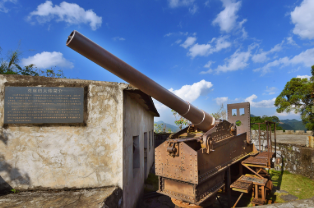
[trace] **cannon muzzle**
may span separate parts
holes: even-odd
[[[212,128],[215,122],[215,120],[212,116],[205,112],[195,107],[188,102],[183,100],[177,96],[140,72],[134,68],[118,58],[95,43],[78,32],[74,30],[70,35],[67,40],[66,45],[87,58],[134,86],[180,114],[182,116],[190,121],[198,128],[204,131],[206,131]]]

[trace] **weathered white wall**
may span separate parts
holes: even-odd
[[[116,185],[122,187],[123,169],[122,164],[123,152],[123,91],[127,86],[126,84],[68,79],[59,79],[12,75],[0,75],[0,177],[0,188],[9,185],[16,189],[24,189],[41,187],[54,189],[67,187],[70,188],[99,187]],[[4,118],[4,89],[5,85],[47,87],[45,86],[66,87],[88,87],[87,121],[85,126],[32,126],[31,124],[27,126],[18,126],[10,125],[5,128],[3,124]]]
[[[144,181],[147,177],[144,177],[144,133],[147,132],[147,138],[149,137],[149,131],[153,132],[154,118],[152,114],[151,114],[140,105],[135,100],[131,98],[128,92],[124,92],[124,109],[123,132],[123,142],[124,140],[123,149],[124,147],[123,154],[124,169],[123,172],[123,200],[124,208],[130,208],[135,207],[139,196],[140,196],[143,191],[144,187]],[[133,156],[132,158],[133,150],[133,136],[139,135],[140,151],[140,168],[136,172],[135,176],[133,176]],[[149,143],[148,138],[147,140],[147,174],[149,173],[149,169],[152,165],[154,160],[154,147],[148,148]],[[152,132],[150,135],[152,136]]]

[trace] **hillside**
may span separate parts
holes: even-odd
[[[281,125],[279,122],[279,126],[280,126],[285,130],[306,130],[305,126],[302,121],[294,119],[287,119],[285,120],[281,120],[279,121],[283,123]],[[252,117],[256,117],[255,115],[251,114],[249,115]]]
[[[302,121],[301,121],[294,119],[285,119],[287,120],[282,120],[280,121],[284,124],[279,124],[283,129],[288,130],[306,130],[305,126]]]
[[[167,125],[166,126],[166,132],[168,128],[170,128],[172,132],[177,132],[179,130],[179,126],[178,128],[177,126],[166,123],[165,123],[162,121],[159,121],[154,123],[161,124]]]

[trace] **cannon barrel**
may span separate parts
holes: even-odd
[[[177,96],[140,72],[95,43],[78,32],[77,31],[73,31],[68,38],[66,44],[69,47],[92,61],[139,89],[180,114],[182,116],[190,121],[198,128],[204,131],[206,131],[212,128],[215,122],[215,120],[212,116],[190,104],[190,103],[183,100]]]

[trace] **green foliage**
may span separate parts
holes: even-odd
[[[19,191],[15,189],[11,189],[11,192],[16,193],[20,192]]]
[[[220,107],[220,108],[217,113],[212,113],[212,116],[216,119],[221,119],[226,120],[227,114],[225,109],[222,103]]]
[[[151,173],[149,173],[149,174],[146,180],[145,179],[144,192],[148,192],[157,191],[158,189],[158,176],[155,175]]]
[[[180,116],[176,111],[172,110],[171,111],[173,114],[176,120],[175,119],[175,123],[179,128],[180,130],[184,127],[188,126],[191,122],[186,119],[185,118]]]
[[[40,70],[40,74],[43,76],[54,78],[66,78],[64,75],[63,70],[58,70],[58,72],[56,72],[51,68],[52,69],[47,69],[43,71]]]
[[[314,64],[311,68],[312,77],[309,80],[305,78],[304,79],[298,78],[292,78],[290,81],[286,83],[285,87],[279,96],[275,99],[275,106],[277,107],[276,111],[279,113],[285,112],[289,113],[289,112],[293,111],[301,114],[301,118],[306,127],[307,130],[314,130],[314,114],[311,110],[313,105],[314,97]]]
[[[237,122],[236,120],[236,125],[239,126],[243,123],[239,120]]]
[[[157,133],[161,133],[163,128],[163,124],[160,124],[154,123],[154,132]]]
[[[172,130],[170,128],[166,129],[167,127],[165,126],[167,125],[161,124],[154,123],[154,132],[157,133],[163,133],[167,132],[168,133],[172,133]]]
[[[10,51],[8,54],[8,57],[5,61],[2,57],[0,60],[1,60],[0,67],[0,74],[16,74],[20,75],[39,76],[43,76],[55,78],[66,78],[64,75],[62,70],[58,70],[56,73],[53,68],[49,69],[40,70],[35,67],[33,63],[27,66],[22,67],[18,64],[20,59],[19,59],[22,53],[21,53],[19,49],[18,49],[14,51]],[[1,47],[0,49],[0,54],[1,52]]]
[[[267,116],[265,115],[261,117],[260,116],[250,117],[251,121],[251,129],[254,130],[258,130],[258,124],[254,124],[257,123],[264,123],[266,121],[278,122],[280,121],[278,117],[276,116]],[[283,129],[277,122],[276,125],[276,130],[283,130]],[[266,126],[265,124],[261,124],[260,127],[261,130],[266,130]],[[274,130],[274,126],[272,123],[271,126],[272,131]]]

